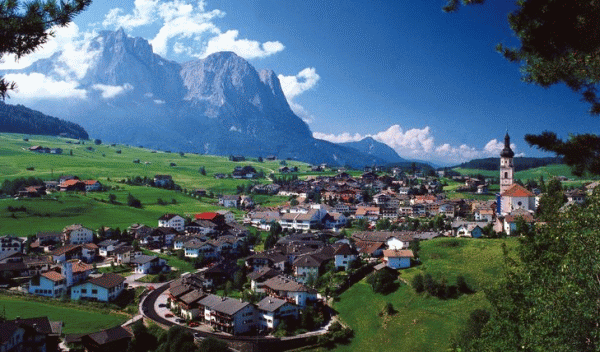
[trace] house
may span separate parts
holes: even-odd
[[[260,293],[264,292],[263,286],[265,281],[271,278],[282,274],[282,272],[278,270],[271,268],[267,267],[263,267],[256,271],[251,272],[247,276],[251,283],[251,290]]]
[[[223,195],[219,197],[219,205],[226,207],[232,207],[236,208],[241,205],[240,204],[241,198],[239,195]]]
[[[313,289],[295,281],[292,279],[282,275],[280,275],[264,281],[264,290],[269,296],[286,300],[295,304],[301,307],[304,307],[317,300],[317,292]]]
[[[218,225],[210,221],[204,220],[196,220],[185,225],[185,231],[189,234],[198,234],[203,235],[214,234],[218,232]]]
[[[97,245],[99,249],[99,255],[105,257],[111,256],[112,255],[114,250],[120,245],[124,245],[125,244],[117,240],[105,240],[101,242],[97,244]]]
[[[227,223],[231,223],[235,221],[235,216],[231,211],[225,210],[219,210],[215,212],[222,216],[226,224]]]
[[[493,221],[494,213],[493,209],[479,208],[475,210],[474,215],[475,221],[482,221],[491,222]]]
[[[140,255],[130,260],[130,264],[134,265],[134,273],[150,274],[157,273],[163,271],[168,271],[168,267],[166,264],[166,260],[155,256],[144,255]]]
[[[62,234],[57,232],[37,232],[35,239],[36,237],[35,243],[37,243],[39,247],[40,246],[55,245],[61,242],[62,240]]]
[[[183,244],[182,248],[184,252],[185,257],[193,258],[197,258],[201,256],[205,258],[216,258],[217,254],[215,248],[215,246],[208,242],[195,238],[193,238]]]
[[[95,180],[87,180],[83,181],[85,185],[85,190],[86,192],[97,191],[102,191],[102,185],[99,181]]]
[[[220,227],[224,226],[227,221],[225,218],[225,216],[218,212],[206,212],[202,213],[196,214],[195,213],[194,218],[196,221],[202,220],[203,221],[207,221],[211,222],[216,225],[220,228]],[[227,212],[229,211],[224,211]]]
[[[358,219],[363,219],[365,218],[371,221],[375,221],[379,219],[380,213],[380,208],[378,207],[370,207],[360,206],[356,208],[355,218]]]
[[[130,263],[132,258],[135,258],[136,254],[133,247],[128,245],[125,245],[121,246],[115,247],[112,253],[114,260],[117,264],[128,264]]]
[[[77,179],[70,179],[72,180],[67,180],[59,184],[60,191],[84,191],[86,190],[86,186],[84,182]]]
[[[25,187],[19,190],[18,195],[19,197],[32,198],[36,198],[47,194],[46,191],[46,186],[42,185],[40,186],[31,186]]]
[[[62,234],[62,239],[65,244],[84,244],[93,242],[93,231],[90,229],[84,227],[80,224],[74,224],[64,228]]]
[[[565,195],[567,199],[567,202],[580,204],[584,204],[585,202],[586,197],[587,193],[582,190],[578,189],[574,189],[565,192]]]
[[[89,280],[71,287],[71,299],[75,300],[84,299],[96,301],[109,302],[114,301],[121,293],[125,287],[125,278],[115,273],[105,273],[100,276]]]
[[[178,231],[183,232],[185,228],[185,219],[182,217],[176,214],[165,214],[159,218],[158,221],[158,226],[161,227],[167,227],[176,229]]]
[[[317,229],[320,225],[322,220],[328,212],[318,209],[311,209],[306,212],[300,212],[296,213],[292,212],[284,214],[281,218],[280,223],[281,227],[285,230],[286,229],[298,230],[307,231],[313,229]]]
[[[223,260],[218,263],[205,270],[203,273],[205,287],[214,287],[218,286],[234,277],[235,274],[240,268],[234,260]]]
[[[170,175],[155,175],[153,180],[156,187],[166,187],[173,184],[172,176]]]
[[[204,321],[209,324],[216,330],[235,335],[246,333],[255,328],[255,308],[253,304],[239,300],[226,297],[222,297],[214,295],[207,295],[198,302],[199,306],[204,308]]]
[[[232,177],[236,179],[251,179],[255,177],[257,173],[255,169],[251,166],[247,165],[248,166],[240,167],[236,167],[232,173]]]
[[[257,303],[257,314],[258,330],[271,331],[277,328],[281,321],[298,319],[299,314],[299,310],[297,306],[285,300],[273,297],[266,297]]]
[[[343,213],[335,212],[330,212],[332,213],[328,213],[323,219],[322,221],[325,229],[331,229],[335,231],[339,230],[341,228],[345,227],[347,223],[347,219],[345,215]]]
[[[301,283],[306,283],[310,279],[314,280],[313,281],[319,277],[319,273],[323,260],[317,256],[309,254],[305,254],[297,257],[294,261],[292,265],[294,276],[297,281]]]
[[[91,352],[110,352],[125,351],[128,349],[129,343],[133,337],[132,331],[128,328],[120,326],[119,326],[98,332],[82,336],[81,341],[86,351]]]
[[[0,254],[4,252],[16,251],[21,252],[23,251],[23,243],[24,241],[20,238],[15,236],[9,235],[3,235],[5,236],[0,236]]]
[[[152,230],[148,233],[143,236],[140,240],[140,244],[142,244],[152,248],[161,248],[167,246],[172,246],[174,238],[180,234],[175,228],[169,227],[159,227]]]
[[[525,223],[531,226],[535,221],[533,215],[523,212],[516,212],[505,216],[502,222],[503,227],[502,228],[504,232],[508,235],[514,235],[514,233],[517,229],[517,222],[521,219],[525,221]]]
[[[31,294],[48,297],[58,298],[67,293],[67,284],[66,277],[56,271],[49,271],[37,276],[35,276],[30,280],[28,292]]]
[[[244,223],[258,228],[265,231],[269,231],[272,224],[281,220],[281,214],[276,211],[253,211],[246,214],[244,218]]]
[[[180,314],[184,319],[189,320],[196,319],[201,315],[198,302],[203,298],[207,296],[207,294],[201,290],[193,289],[180,296],[177,302],[180,308]]]
[[[383,250],[383,260],[389,268],[395,269],[408,268],[411,266],[411,260],[414,256],[412,250]]]
[[[17,352],[21,351],[36,352],[57,351],[60,337],[62,330],[62,322],[53,322],[49,321],[48,317],[37,317],[24,319],[18,318],[14,320],[5,320],[0,323],[0,351],[5,352]]]
[[[457,237],[466,237],[479,238],[483,236],[483,229],[478,225],[480,224],[472,223],[466,223],[461,225],[455,230],[455,232]]]
[[[276,250],[267,251],[256,253],[246,258],[246,266],[252,268],[253,271],[257,271],[264,267],[274,268],[284,272],[288,258],[280,252]]]
[[[359,253],[365,256],[378,257],[382,255],[384,250],[388,246],[383,242],[375,242],[359,241],[355,243]]]
[[[98,252],[98,247],[92,243],[87,243],[89,244],[77,245],[69,244],[54,250],[49,253],[51,255],[54,262],[59,263],[74,259],[79,259],[89,263],[94,260]]]
[[[352,261],[356,260],[356,254],[352,250],[348,244],[344,243],[338,246],[334,253],[334,261],[335,267],[339,270],[343,269],[347,271]]]

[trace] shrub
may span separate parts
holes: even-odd
[[[412,281],[412,285],[416,292],[418,293],[422,293],[425,289],[424,282],[424,278],[422,274],[419,274],[415,276]]]
[[[142,206],[141,201],[133,196],[130,192],[128,195],[127,203],[128,205],[129,206],[137,208],[141,208]]]

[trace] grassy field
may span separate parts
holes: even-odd
[[[411,287],[403,283],[396,291],[386,295],[374,294],[370,286],[364,280],[358,283],[342,294],[339,301],[333,306],[339,313],[339,317],[354,330],[355,336],[348,345],[338,345],[335,351],[446,351],[452,338],[462,329],[471,311],[478,308],[485,308],[488,304],[481,288],[492,283],[502,270],[502,253],[501,244],[506,243],[509,249],[514,249],[517,243],[515,239],[500,240],[454,239],[444,238],[421,242],[421,265],[401,272],[400,277],[410,283],[413,277],[419,273],[429,273],[435,278],[445,277],[450,285],[454,284],[458,275],[463,275],[471,287],[477,290],[475,294],[463,295],[456,299],[443,300],[423,294],[416,294]],[[390,317],[379,315],[387,301],[392,303],[397,313]]]
[[[588,177],[577,177],[572,175],[569,167],[564,164],[554,164],[545,166],[516,172],[514,177],[524,182],[528,180],[539,180],[540,176],[543,176],[546,181],[547,181],[556,176],[566,176],[571,181],[565,181],[579,185],[585,182],[592,182]],[[453,170],[463,175],[472,175],[481,174],[488,177],[499,177],[499,171],[494,171],[477,169],[455,168]]]
[[[0,295],[0,309],[5,310],[7,319],[15,319],[16,317],[27,318],[46,316],[52,321],[63,321],[64,325],[63,329],[63,333],[69,334],[76,333],[87,333],[94,332],[119,325],[129,319],[129,316],[122,314],[114,314],[107,311],[92,309],[88,309],[83,306],[79,307],[63,306],[55,301],[46,301],[24,300],[16,297]]]
[[[29,136],[29,141],[23,141],[23,135],[0,133],[0,184],[3,180],[24,176],[34,176],[49,180],[57,178],[61,175],[77,175],[81,178],[99,179],[103,184],[107,179],[116,180],[131,176],[152,177],[157,174],[170,174],[175,182],[185,188],[191,189],[202,188],[218,193],[234,190],[237,185],[247,184],[249,180],[219,179],[213,178],[216,173],[230,174],[236,166],[252,165],[257,171],[263,171],[266,175],[278,171],[280,160],[259,162],[254,159],[242,162],[233,162],[224,157],[190,154],[182,156],[178,153],[156,152],[148,149],[119,145],[112,147],[106,144],[96,145],[91,141],[86,141],[84,145],[67,144],[70,139],[46,136]],[[63,155],[41,154],[27,151],[26,149],[35,145],[63,149]],[[301,171],[307,171],[308,164],[294,161],[286,161],[288,166],[298,166]],[[206,177],[199,173],[200,167],[205,167]],[[136,159],[140,159],[140,163],[132,163]],[[176,167],[171,167],[170,163],[175,163]],[[34,170],[26,170],[32,166]],[[92,151],[85,148],[92,147]]]

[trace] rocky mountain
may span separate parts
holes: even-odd
[[[40,73],[55,80],[68,78],[77,81],[79,90],[85,90],[85,99],[43,99],[32,101],[29,105],[46,113],[79,123],[86,128],[93,137],[108,141],[159,149],[221,155],[239,154],[249,156],[275,155],[281,158],[291,158],[312,163],[325,163],[356,166],[386,163],[376,152],[365,153],[356,149],[315,139],[306,123],[292,112],[275,73],[269,70],[258,71],[244,59],[231,52],[215,53],[203,59],[181,64],[167,60],[153,53],[151,45],[144,39],[128,37],[123,30],[102,32],[87,46],[85,72],[72,72],[60,59],[61,53],[37,62],[25,69],[13,73]]]
[[[357,150],[365,154],[380,157],[378,158],[384,159],[388,163],[399,163],[408,161],[399,156],[396,151],[387,145],[383,143],[379,142],[375,140],[371,137],[367,137],[359,141],[355,142],[338,143],[339,145],[352,148]]]
[[[80,139],[88,139],[89,137],[86,131],[80,126],[74,123],[61,120],[57,118],[45,115],[39,112],[25,107],[21,105],[10,105],[0,101],[0,132],[58,136],[61,135],[67,137]]]

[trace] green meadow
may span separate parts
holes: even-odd
[[[82,333],[90,333],[113,327],[121,324],[129,319],[128,315],[111,313],[107,310],[96,309],[83,306],[78,306],[72,303],[66,304],[56,301],[39,301],[35,299],[26,299],[10,296],[0,295],[0,309],[5,312],[7,319],[41,317],[46,316],[52,321],[62,321],[64,324],[63,329],[63,333],[69,334]]]
[[[83,179],[96,179],[112,189],[104,192],[74,193],[57,192],[43,198],[31,199],[0,199],[0,234],[32,235],[40,231],[59,231],[68,225],[76,223],[95,229],[104,226],[123,229],[134,223],[142,223],[155,227],[158,217],[166,213],[175,213],[183,215],[222,209],[218,204],[217,194],[235,194],[237,186],[244,186],[251,182],[267,182],[266,179],[253,180],[219,179],[214,178],[215,173],[230,174],[236,166],[252,165],[258,171],[262,171],[267,175],[279,169],[280,161],[259,162],[255,159],[243,162],[232,162],[225,157],[161,152],[121,145],[112,146],[104,144],[96,145],[91,141],[76,145],[76,140],[45,136],[27,136],[30,141],[23,141],[23,135],[0,133],[0,183],[7,179],[32,176],[54,181],[61,175],[76,175]],[[151,178],[158,174],[169,174],[184,190],[205,189],[215,197],[193,197],[181,192],[144,186],[130,186],[120,182],[126,178],[138,176]],[[264,206],[273,206],[286,202],[288,197],[256,195],[254,201]],[[63,155],[33,153],[26,149],[35,145],[63,149]],[[130,193],[141,201],[142,208],[127,207],[127,197]],[[308,170],[308,165],[300,162],[286,161],[289,166],[298,166],[301,171]],[[8,207],[25,207],[26,211],[8,212]],[[109,193],[117,197],[114,203],[109,202]],[[239,218],[243,213],[235,209],[230,209]],[[199,171],[203,166],[207,175],[202,175]]]
[[[336,345],[335,351],[447,351],[453,339],[464,326],[471,311],[489,306],[482,289],[493,283],[503,270],[502,243],[505,243],[511,252],[516,248],[517,240],[513,238],[504,240],[440,238],[421,242],[420,256],[423,264],[400,272],[401,285],[397,290],[386,295],[375,294],[364,279],[343,293],[334,305],[340,319],[354,330],[355,336],[348,345]],[[471,288],[477,290],[474,294],[462,295],[455,299],[444,300],[430,296],[425,293],[417,294],[409,284],[414,276],[420,273],[428,273],[438,280],[445,278],[449,285],[454,285],[458,275],[463,275]],[[392,315],[380,314],[387,302],[391,303],[397,312]]]

